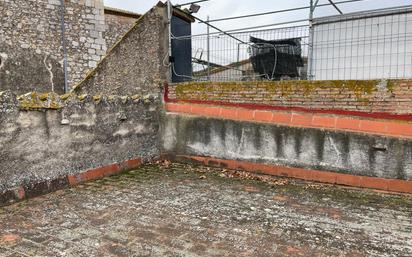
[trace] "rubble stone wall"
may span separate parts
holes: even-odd
[[[118,12],[110,11],[113,10],[109,8],[105,8],[105,16],[106,30],[104,36],[106,40],[107,48],[109,49],[113,47],[116,42],[120,40],[125,33],[132,28],[135,23],[140,16],[141,15],[132,15],[122,14]]]
[[[60,0],[0,0],[0,91],[9,89],[17,93],[24,93],[36,90],[42,92],[54,91],[62,94],[64,87],[63,56],[61,18],[62,10]],[[68,76],[69,86],[72,86],[81,80],[89,70],[95,67],[107,50],[106,41],[104,37],[104,32],[106,28],[105,22],[103,0],[65,0],[65,22],[68,62]]]
[[[159,86],[167,79],[168,68],[166,64],[168,53],[168,42],[167,13],[166,6],[160,4],[153,8],[137,20],[135,24],[107,54],[93,71],[88,74],[85,79],[74,88],[74,91],[78,93],[85,93],[94,95],[101,94],[121,95],[125,92],[144,95],[148,93],[159,92]]]

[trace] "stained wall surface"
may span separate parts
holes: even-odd
[[[357,133],[325,130],[321,129],[292,127],[272,124],[221,119],[172,113],[166,113],[162,137],[162,146],[165,152],[173,155],[196,156],[208,156],[220,159],[244,161],[319,170],[330,171],[354,175],[397,179],[412,180],[412,140]]]
[[[144,99],[132,99],[126,96],[113,98],[109,97],[96,98],[72,96],[63,101],[57,96],[51,94],[43,101],[28,97],[17,101],[16,96],[9,92],[3,92],[0,97],[0,192],[17,186],[33,184],[51,180],[70,174],[74,174],[128,160],[138,159],[149,160],[159,155],[158,135],[160,102],[156,96],[149,96]],[[44,104],[49,108],[34,108],[36,103]]]
[[[64,87],[62,30],[61,24],[62,9],[60,0],[0,0],[0,90],[11,90],[17,93],[26,93],[32,91],[48,92],[53,91],[62,94]],[[106,28],[105,22],[103,0],[70,0],[65,2],[64,18],[65,22],[65,35],[68,60],[68,82],[70,87],[80,81],[90,69],[96,67],[98,61],[105,55],[107,47],[104,35]]]

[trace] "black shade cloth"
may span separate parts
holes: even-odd
[[[250,42],[253,43],[250,48],[251,60],[254,71],[267,79],[273,80],[277,80],[284,76],[295,77],[299,77],[298,67],[303,67],[303,62],[301,44],[301,38],[294,38],[282,40],[265,40],[253,37],[250,37]]]

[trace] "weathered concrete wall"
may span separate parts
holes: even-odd
[[[0,0],[0,90],[12,90],[18,93],[24,93],[32,91],[48,92],[53,90],[58,93],[63,92],[64,87],[63,64],[63,52],[61,36],[61,11],[60,0]],[[64,2],[66,6],[65,16],[67,49],[68,57],[69,84],[73,85],[81,80],[89,69],[96,67],[97,63],[106,52],[107,48],[103,34],[105,27],[103,0],[70,0]]]
[[[133,94],[145,94],[159,91],[159,86],[167,77],[168,68],[163,65],[165,58],[167,62],[168,44],[167,17],[166,8],[163,4],[159,4],[142,16],[136,23],[133,28],[124,35],[121,41],[116,44],[107,55],[89,75],[80,84],[76,86],[75,91],[80,93],[97,94],[107,94],[122,95],[124,91]]]
[[[347,132],[329,131],[321,129],[292,127],[270,124],[191,116],[179,114],[166,113],[162,136],[162,143],[165,153],[174,155],[207,156],[221,159],[247,161],[319,170],[331,171],[348,174],[375,177],[412,180],[412,140],[403,139]]]
[[[0,94],[0,192],[18,186],[52,180],[68,174],[74,174],[94,168],[100,167],[130,159],[143,158],[149,159],[159,155],[158,133],[160,100],[155,96],[148,96],[144,98],[130,97],[101,97],[71,96],[64,101],[53,95],[44,100],[33,99],[31,95],[20,97],[18,102],[13,94],[8,92]],[[50,108],[32,109],[44,105]],[[62,109],[56,109],[63,105]]]
[[[104,35],[108,49],[111,49],[118,40],[122,38],[122,37],[127,31],[131,29],[137,20],[141,15],[136,14],[112,8],[105,7],[104,12],[106,27],[106,31],[105,29]]]

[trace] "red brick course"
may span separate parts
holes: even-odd
[[[102,178],[102,177],[112,175],[120,172],[121,170],[120,166],[117,164],[113,164],[111,165],[110,165],[94,169],[79,174],[68,176],[69,184],[71,185],[75,185],[79,183],[95,179]]]
[[[298,179],[325,183],[342,185],[346,186],[367,188],[402,193],[412,194],[412,181],[408,180],[388,179],[382,178],[361,176],[324,171],[299,168],[266,164],[255,163],[244,161],[226,160],[209,157],[197,156],[177,156],[177,160],[193,160],[201,163],[205,165],[224,167],[230,169],[238,169],[253,172],[276,176],[293,178]]]
[[[407,138],[412,138],[412,122],[392,120],[390,119],[368,119],[360,117],[353,117],[341,115],[319,114],[315,114],[302,112],[288,111],[265,111],[242,108],[223,106],[216,106],[179,103],[166,103],[165,107],[166,111],[175,112],[181,112],[189,114],[212,117],[231,119],[236,120],[262,122],[285,125],[337,130],[346,131],[358,132],[389,136]]]
[[[142,159],[138,158],[137,159],[129,160],[116,164],[112,164],[105,166],[93,169],[80,173],[63,177],[50,181],[46,181],[20,186],[16,188],[6,192],[0,193],[0,206],[6,205],[29,198],[33,197],[65,188],[69,186],[74,186],[84,182],[89,181],[116,174],[126,171],[131,170],[138,167],[142,164]]]
[[[103,177],[112,175],[120,173],[125,171],[128,170],[139,167],[142,163],[142,159],[135,159],[126,161],[117,164],[113,164],[89,170],[85,172],[73,175],[71,175],[67,176],[69,184],[72,186],[88,181],[98,179]]]

